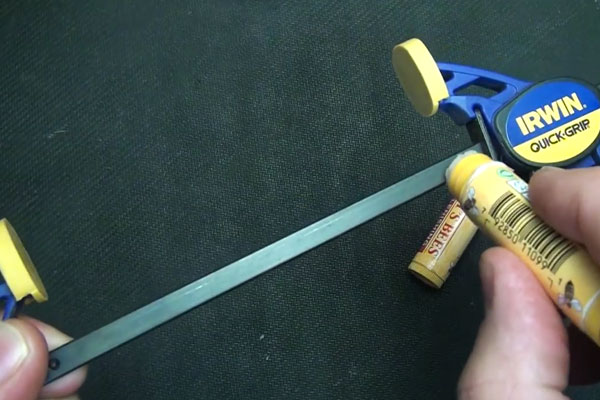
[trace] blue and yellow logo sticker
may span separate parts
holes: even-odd
[[[498,126],[503,132],[507,143],[515,154],[528,163],[537,164],[553,164],[560,163],[576,158],[584,153],[599,140],[600,132],[600,101],[597,93],[593,88],[573,80],[564,79],[548,81],[530,88],[509,105],[508,111],[503,112],[502,126]]]

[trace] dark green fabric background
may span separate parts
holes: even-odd
[[[77,337],[468,146],[468,135],[442,115],[427,120],[414,113],[394,75],[390,58],[393,45],[415,36],[423,39],[438,60],[475,65],[533,81],[567,74],[600,83],[600,4],[596,1],[369,1],[134,1],[101,0],[84,2],[4,1],[0,6],[0,166],[1,180],[0,215],[9,219],[22,237],[49,291],[50,301],[27,311]],[[407,273],[406,267],[449,197],[442,187],[203,306],[94,362],[81,396],[90,399],[453,399],[458,376],[472,345],[483,312],[476,261],[488,242],[478,235],[442,291],[429,290]],[[577,399],[591,398],[594,387],[569,391]]]

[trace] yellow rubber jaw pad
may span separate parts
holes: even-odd
[[[36,302],[43,302],[48,299],[46,291],[38,274],[27,252],[18,236],[10,224],[5,218],[0,221],[0,272],[16,300],[19,301],[31,295]]]
[[[392,53],[392,61],[395,71],[397,77],[404,89],[409,99],[415,108],[421,115],[428,116],[434,115],[438,109],[439,102],[449,96],[445,82],[439,69],[434,59],[424,44],[418,39],[411,39],[395,46]]]

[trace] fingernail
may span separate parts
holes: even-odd
[[[493,264],[487,258],[483,257],[481,260],[481,268],[480,266],[481,274],[482,288],[486,313],[490,311],[493,307],[493,303],[495,290],[494,288],[495,284],[495,269]]]
[[[27,356],[29,351],[25,340],[18,330],[10,324],[5,322],[0,322],[0,384],[10,378],[15,372],[23,361]]]

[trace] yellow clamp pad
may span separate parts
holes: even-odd
[[[411,102],[417,111],[424,116],[432,116],[437,112],[440,101],[450,96],[449,95],[444,79],[435,61],[423,42],[415,38],[396,45],[393,50],[392,55],[392,61],[396,75]]]
[[[48,298],[47,293],[37,272],[30,258],[21,241],[13,228],[5,218],[0,221],[0,272],[16,300],[19,301],[25,298],[28,303],[31,296],[36,302],[45,302]]]

